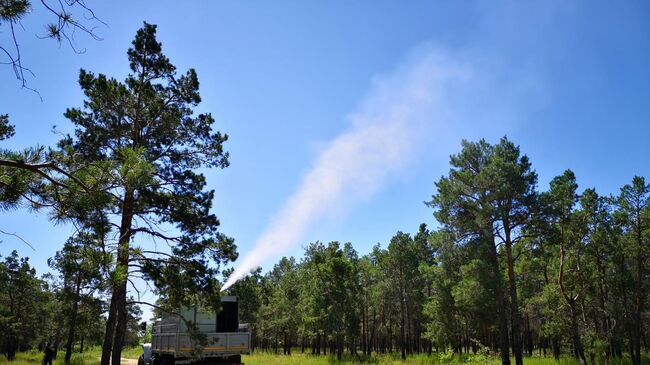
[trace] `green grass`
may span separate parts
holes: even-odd
[[[244,355],[241,360],[247,365],[337,365],[362,363],[367,364],[390,365],[482,365],[500,365],[500,358],[491,356],[479,355],[461,355],[449,353],[435,353],[430,356],[423,354],[410,356],[403,363],[398,353],[353,358],[348,355],[341,361],[337,361],[335,357],[329,355],[314,356],[294,351],[291,356],[258,351],[251,355]],[[0,365],[40,365],[44,354],[36,351],[17,353],[16,360],[9,362],[4,356],[0,356]],[[82,354],[74,353],[70,365],[98,365],[101,352],[101,347],[93,347]],[[578,361],[570,357],[563,357],[557,362],[551,357],[533,357],[524,357],[524,365],[579,365]],[[126,348],[123,352],[122,358],[137,359],[142,352],[141,347]],[[621,359],[611,360],[609,365],[628,365],[632,364],[628,356]],[[64,365],[64,352],[59,351],[58,357],[52,364],[56,365]],[[645,355],[641,362],[645,365],[650,365],[650,360]],[[603,365],[604,361],[597,361],[597,365]]]
[[[138,359],[143,353],[143,348],[140,346],[136,346],[134,347],[126,348],[122,351],[122,355],[121,357],[125,359]],[[100,354],[101,356],[101,352],[100,350]]]
[[[12,361],[8,361],[4,356],[0,355],[0,365],[40,365],[44,355],[44,353],[33,350],[31,351],[16,353],[16,359]],[[83,354],[75,353],[72,354],[71,365],[97,365],[101,356],[101,347],[90,347]],[[138,346],[137,347],[127,348],[123,350],[122,358],[133,359],[137,359],[142,353],[142,348]],[[65,351],[59,351],[57,357],[53,362],[53,365],[64,365],[64,361]]]
[[[476,355],[450,355],[434,354],[430,356],[423,354],[409,356],[405,362],[402,361],[399,353],[388,354],[384,355],[375,355],[368,357],[353,357],[347,356],[340,361],[336,360],[335,356],[315,356],[306,354],[294,353],[289,356],[279,355],[257,351],[251,355],[246,355],[242,357],[242,361],[247,365],[315,365],[348,364],[362,363],[369,364],[389,365],[393,364],[424,365],[500,365],[500,358]],[[576,365],[579,363],[571,358],[563,358],[558,362],[551,358],[524,358],[524,365]]]
[[[406,365],[501,365],[500,357],[480,355],[464,355],[439,353],[430,355],[422,354],[408,356],[406,362],[402,361],[399,353],[354,358],[346,355],[340,362],[333,356],[316,356],[294,352],[289,356],[278,354],[257,351],[253,354],[243,356],[241,361],[248,365],[338,365],[363,363],[367,364],[390,365],[395,364]],[[571,357],[561,357],[558,362],[553,357],[533,357],[524,357],[524,365],[579,365],[579,361]],[[629,357],[618,360],[610,360],[610,365],[632,365]],[[642,364],[650,365],[650,359],[644,357]],[[597,361],[597,365],[603,365],[604,361]],[[516,363],[512,360],[512,364]]]

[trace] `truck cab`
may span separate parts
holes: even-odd
[[[154,321],[150,351],[144,346],[145,353],[142,358],[142,363],[150,365],[203,364],[241,364],[241,355],[250,353],[250,333],[245,326],[240,326],[238,319],[238,302],[236,296],[226,296],[221,298],[222,308],[218,313],[197,308],[183,308],[175,314],[166,314]],[[191,337],[187,327],[194,326],[206,340],[203,345]]]

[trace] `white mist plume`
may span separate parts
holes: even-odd
[[[277,256],[296,244],[310,225],[330,211],[344,203],[367,198],[385,184],[391,174],[399,173],[412,161],[416,150],[432,137],[445,135],[450,123],[451,111],[449,104],[449,96],[459,84],[463,84],[470,75],[467,67],[457,64],[444,51],[429,49],[414,54],[392,74],[374,79],[370,90],[354,113],[348,116],[351,127],[327,144],[321,152],[295,192],[286,202],[263,233],[257,238],[254,248],[247,254],[224,284],[222,290],[226,290],[269,258]]]

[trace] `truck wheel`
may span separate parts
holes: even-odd
[[[138,363],[136,364],[141,365],[145,365],[144,360],[144,355],[141,355],[138,359]]]
[[[174,365],[174,361],[172,357],[171,359],[170,356],[164,355],[160,356],[152,356],[151,359],[150,365]]]
[[[241,355],[234,355],[229,357],[228,356],[228,361],[231,363],[241,364]]]

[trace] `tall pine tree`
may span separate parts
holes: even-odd
[[[205,177],[194,170],[201,168],[223,168],[228,166],[228,155],[221,147],[228,137],[212,130],[214,119],[210,114],[195,114],[193,109],[200,101],[197,73],[192,69],[181,75],[162,52],[161,44],[156,39],[156,26],[145,23],[137,33],[128,54],[130,72],[124,82],[82,70],[78,81],[86,97],[83,107],[67,109],[65,115],[74,125],[74,135],[65,137],[59,144],[59,156],[65,156],[67,165],[99,166],[104,177],[102,206],[92,205],[89,210],[100,211],[107,229],[117,233],[115,269],[111,276],[111,304],[107,320],[101,363],[107,365],[111,356],[113,365],[119,365],[128,318],[127,287],[135,267],[137,274],[156,285],[158,293],[170,307],[198,302],[217,308],[219,304],[219,284],[216,278],[221,263],[236,259],[234,241],[218,231],[219,221],[211,211],[214,192],[205,190]],[[169,243],[170,252],[158,252],[132,246],[135,235],[143,235]]]

